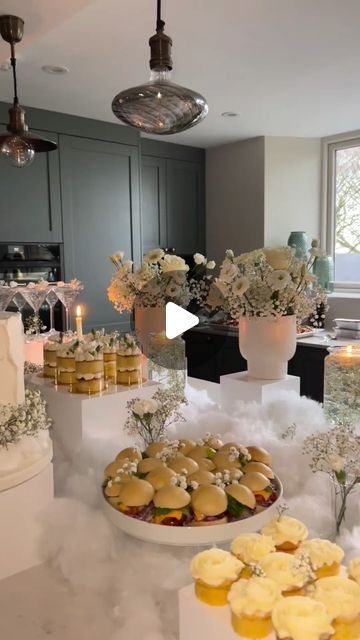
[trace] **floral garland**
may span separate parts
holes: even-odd
[[[236,256],[232,250],[227,250],[225,258],[221,266],[220,274],[213,284],[207,301],[210,308],[224,308],[235,321],[242,315],[259,317],[296,315],[300,321],[315,312],[318,305],[327,301],[324,293],[316,283],[316,278],[310,271],[314,258],[312,253],[308,259],[296,258],[294,251],[291,247],[279,247],[277,248],[264,248]]]
[[[111,255],[110,259],[116,269],[108,288],[108,297],[117,311],[121,313],[125,311],[132,312],[135,307],[147,308],[152,307],[164,307],[168,301],[187,307],[194,299],[197,303],[206,298],[211,279],[208,272],[215,268],[215,262],[207,260],[202,254],[196,253],[194,257],[194,268],[190,270],[183,258],[170,254],[166,254],[164,250],[157,248],[144,255],[141,265],[136,268],[131,260],[124,260],[124,252],[117,252]]]
[[[48,416],[46,410],[46,402],[42,399],[40,391],[36,391],[28,388],[25,391],[25,401],[17,405],[8,404],[0,405],[0,447],[8,448],[9,445],[18,443],[24,436],[35,436],[42,430],[48,430],[52,422]]]

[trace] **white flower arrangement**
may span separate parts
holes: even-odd
[[[313,263],[313,256],[306,259],[296,258],[293,248],[288,247],[264,248],[236,256],[232,250],[227,250],[219,274],[211,287],[207,302],[210,308],[224,308],[234,320],[238,320],[241,315],[261,317],[295,315],[301,320],[310,315],[316,310],[317,305],[325,301],[325,295],[316,284],[316,279],[310,271]]]
[[[183,422],[184,418],[179,409],[181,404],[187,404],[182,387],[175,385],[173,387],[165,389],[159,389],[151,399],[144,399],[134,398],[127,403],[127,407],[129,414],[125,424],[125,431],[130,435],[135,436],[141,441],[141,445],[146,446],[153,442],[164,440],[167,428],[174,422]]]
[[[46,410],[46,403],[41,396],[40,391],[25,389],[25,402],[17,405],[8,404],[0,405],[0,447],[7,447],[20,441],[23,436],[36,436],[42,430],[50,429],[51,424],[51,420],[48,416]]]
[[[315,433],[304,440],[304,453],[310,456],[310,467],[313,472],[322,472],[328,475],[335,488],[335,504],[336,532],[340,532],[341,525],[345,517],[348,496],[360,485],[360,435],[354,430],[342,424],[324,432]]]
[[[215,261],[208,261],[202,254],[196,253],[194,257],[195,267],[190,271],[183,258],[176,255],[166,254],[161,248],[156,248],[144,255],[141,265],[136,268],[131,260],[124,260],[124,252],[120,251],[111,255],[110,259],[116,269],[108,288],[108,298],[120,313],[125,311],[132,312],[136,306],[141,308],[158,307],[164,307],[168,301],[187,307],[192,300],[202,300],[206,297],[205,292],[210,282],[209,272],[215,268]]]

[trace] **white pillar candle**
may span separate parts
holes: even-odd
[[[77,336],[79,340],[83,338],[82,318],[82,310],[81,305],[78,305],[76,311],[76,330]]]

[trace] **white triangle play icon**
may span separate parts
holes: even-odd
[[[199,318],[176,304],[170,302],[166,304],[166,337],[169,339],[173,339],[195,326],[199,323]]]

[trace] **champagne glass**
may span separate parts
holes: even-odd
[[[18,314],[19,312],[22,316],[22,311],[24,307],[27,303],[20,290],[15,290],[15,294],[13,297],[13,301],[17,308]]]
[[[39,312],[42,305],[46,297],[48,287],[46,282],[46,286],[40,285],[35,285],[31,287],[27,286],[24,287],[21,292],[22,295],[31,308],[33,309],[36,322],[39,327],[40,325]]]
[[[57,289],[56,285],[54,285],[49,287],[46,297],[46,301],[49,307],[50,313],[50,327],[49,334],[57,333],[56,332],[54,326],[54,308],[58,300]]]
[[[6,285],[0,285],[0,311],[6,311],[7,307],[8,307],[15,293],[14,288],[11,287]]]
[[[83,286],[79,281],[75,280],[63,286],[57,286],[57,295],[59,299],[63,305],[65,309],[66,331],[70,331],[70,310],[75,300],[83,288]]]

